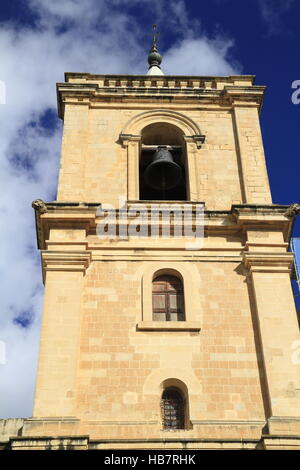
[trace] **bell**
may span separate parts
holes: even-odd
[[[172,188],[176,186],[180,181],[182,177],[182,170],[180,166],[175,162],[170,152],[167,148],[163,146],[159,146],[157,150],[154,155],[153,160],[147,167],[145,171],[144,176],[147,185],[154,189],[159,190],[167,190]]]

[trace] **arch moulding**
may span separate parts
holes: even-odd
[[[139,198],[139,157],[141,137],[142,130],[148,125],[160,122],[167,123],[175,126],[182,131],[187,147],[187,160],[189,180],[189,200],[197,200],[198,197],[197,192],[196,169],[195,162],[195,153],[201,146],[205,139],[205,136],[201,134],[198,124],[190,118],[179,112],[165,109],[157,109],[143,112],[131,118],[124,127],[119,136],[119,141],[127,150],[127,195],[128,201],[137,201]]]
[[[200,148],[205,139],[205,136],[201,134],[201,131],[197,123],[183,114],[176,111],[161,109],[154,110],[146,111],[130,119],[124,127],[120,134],[120,140],[122,143],[126,143],[131,140],[138,140],[138,137],[141,137],[141,132],[143,128],[153,123],[162,122],[172,124],[177,127],[182,131],[187,142],[192,141]]]

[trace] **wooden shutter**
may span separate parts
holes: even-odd
[[[153,284],[153,292],[152,296],[153,308],[153,321],[185,321],[184,302],[184,295],[182,282],[178,277],[167,275],[162,275],[154,279]]]

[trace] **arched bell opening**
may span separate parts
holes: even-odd
[[[141,146],[139,168],[139,178],[140,200],[167,200],[178,201],[187,200],[187,190],[186,149],[183,133],[180,129],[173,125],[168,123],[159,122],[146,126],[143,130],[141,136]]]

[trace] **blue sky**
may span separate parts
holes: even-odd
[[[292,82],[300,79],[298,46],[299,40],[300,1],[294,0],[199,0],[194,2],[186,0],[37,0],[2,0],[0,8],[0,43],[1,47],[0,88],[1,97],[0,112],[0,186],[2,190],[0,205],[2,224],[0,239],[3,252],[1,258],[0,339],[5,345],[6,354],[5,361],[0,359],[0,417],[31,416],[43,293],[39,255],[37,251],[33,212],[30,201],[38,198],[55,200],[62,124],[57,117],[55,83],[64,80],[64,71],[100,73],[147,73],[147,56],[151,41],[151,24],[157,22],[160,32],[159,49],[163,56],[162,68],[166,74],[216,75],[243,74],[256,74],[256,84],[267,86],[261,121],[269,176],[274,203],[285,204],[300,202],[299,181],[300,166],[298,153],[299,143],[300,106],[292,103]],[[300,237],[300,217],[294,226],[294,235]]]

